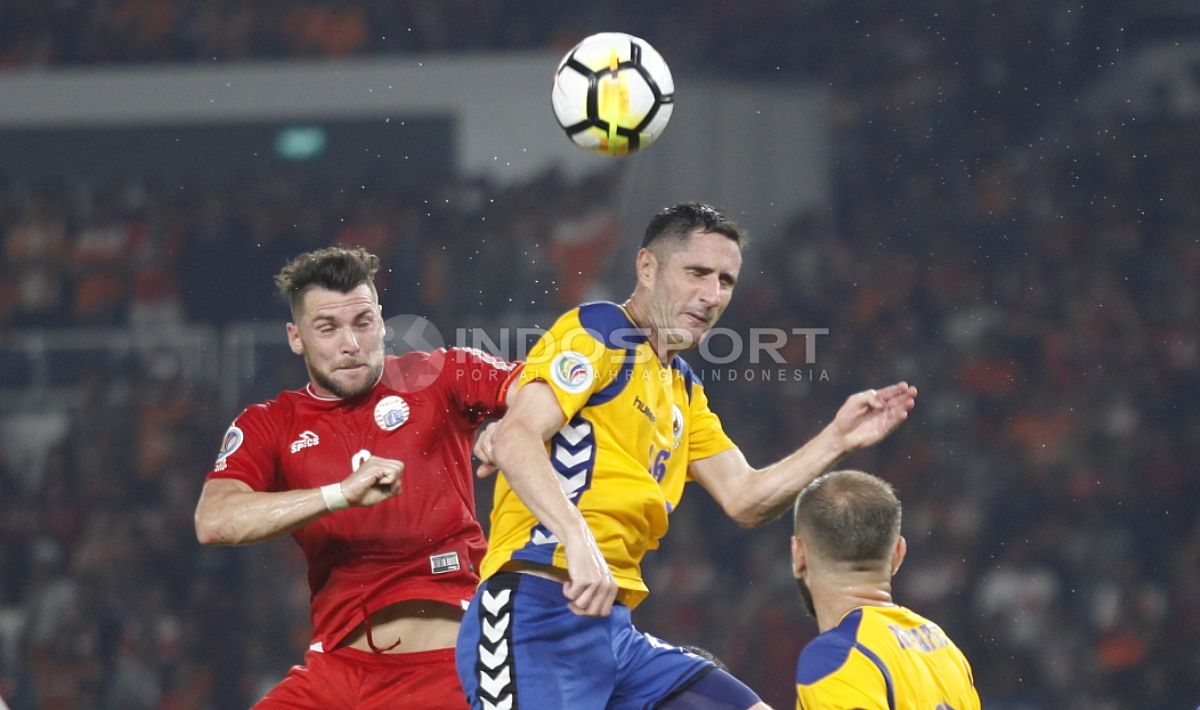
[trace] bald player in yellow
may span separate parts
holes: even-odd
[[[891,580],[906,554],[906,543],[900,532],[902,507],[888,482],[860,471],[834,471],[817,478],[799,494],[795,507],[795,533],[792,539],[792,565],[806,604],[816,619],[821,633],[804,648],[797,664],[797,710],[979,710],[980,702],[966,658],[938,625],[891,600]]]
[[[738,709],[766,707],[752,691],[707,660],[635,630],[629,612],[648,594],[640,569],[645,552],[657,547],[687,482],[696,481],[716,499],[730,517],[745,527],[759,526],[783,514],[801,488],[849,451],[876,443],[900,425],[914,405],[917,390],[904,383],[852,395],[820,433],[796,452],[765,469],[752,469],[710,409],[702,383],[677,353],[697,345],[727,307],[740,274],[744,236],[740,227],[710,206],[689,202],[663,210],[651,220],[636,258],[637,287],[626,303],[590,303],[565,313],[529,353],[518,387],[511,391],[509,413],[475,447],[481,459],[504,470],[496,484],[488,551],[480,570],[483,581],[465,617],[458,644],[458,671],[473,708],[573,708],[705,707]]]

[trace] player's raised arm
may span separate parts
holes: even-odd
[[[749,528],[761,526],[782,514],[806,485],[831,467],[846,453],[880,442],[901,424],[915,405],[917,388],[902,382],[877,390],[867,390],[850,396],[836,414],[834,420],[802,447],[783,459],[762,469],[752,469],[739,449],[728,450],[713,456],[691,462],[688,473],[721,504],[727,514],[741,526]]]
[[[503,472],[513,490],[539,521],[561,542],[565,551],[570,581],[564,585],[564,593],[570,601],[571,611],[584,616],[608,616],[618,590],[615,580],[584,517],[563,492],[546,452],[545,444],[566,422],[563,412],[549,385],[536,380],[526,384],[514,396],[508,412],[496,426],[492,446],[492,460]]]
[[[193,518],[198,542],[207,545],[243,545],[264,541],[293,531],[326,514],[351,507],[365,507],[377,504],[399,493],[402,488],[404,466],[402,462],[373,456],[341,482],[317,488],[272,492],[255,491],[245,482],[230,478],[214,478],[205,483]]]

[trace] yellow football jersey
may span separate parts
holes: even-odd
[[[668,516],[682,498],[689,463],[735,447],[708,406],[700,380],[679,356],[664,366],[623,308],[610,302],[588,303],[564,314],[530,351],[519,382],[543,381],[550,386],[568,422],[547,444],[548,455],[565,493],[584,515],[620,588],[622,602],[633,608],[649,593],[639,567],[646,552],[657,547],[668,526]],[[497,476],[488,548],[480,573],[485,580],[510,560],[524,560],[566,568],[565,557],[557,539],[544,528],[514,493],[503,476]]]
[[[816,637],[802,651],[798,664],[796,681],[798,710],[862,709],[867,710],[979,710],[980,703],[968,661],[959,649],[937,625],[906,608],[897,606],[864,606],[849,612],[836,627]]]

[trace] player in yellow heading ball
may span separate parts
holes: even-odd
[[[708,660],[637,631],[629,614],[649,593],[641,575],[641,559],[667,531],[669,513],[678,505],[687,480],[699,482],[741,526],[756,527],[783,514],[803,487],[848,452],[880,441],[901,423],[915,404],[916,389],[904,383],[852,395],[818,435],[787,458],[763,469],[751,468],[709,407],[702,382],[677,353],[696,344],[718,320],[732,296],[741,269],[744,234],[736,224],[708,205],[685,203],[663,210],[651,220],[636,259],[637,287],[626,304],[590,303],[566,312],[531,350],[507,415],[475,448],[483,460],[504,470],[497,479],[488,552],[481,567],[482,584],[464,618],[457,650],[458,672],[474,708],[491,708],[519,704],[521,708],[765,707],[752,691]]]

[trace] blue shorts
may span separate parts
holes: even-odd
[[[571,710],[650,708],[715,667],[710,661],[637,631],[631,622],[630,609],[617,603],[608,618],[582,617],[569,611],[561,583],[526,574],[501,572],[481,584],[463,620],[457,643],[457,671],[472,708],[479,710],[503,708]]]

